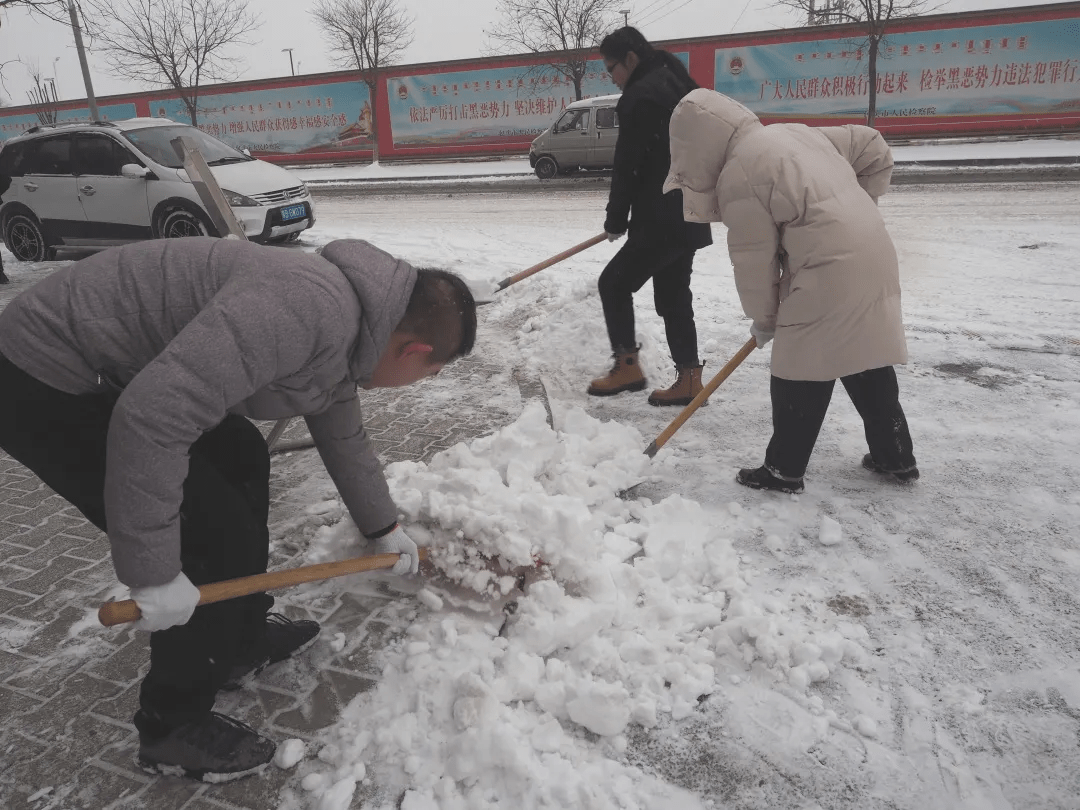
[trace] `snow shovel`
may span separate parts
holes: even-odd
[[[703,389],[657,437],[644,452],[649,458],[653,458],[659,450],[671,437],[727,378],[756,347],[756,339],[752,336],[722,369],[705,385]]]
[[[607,233],[601,233],[529,268],[506,278],[499,282],[494,292],[498,292],[526,278],[605,240],[607,237]],[[490,301],[477,302],[481,304],[491,303]]]
[[[345,560],[316,564],[207,584],[199,587],[200,595],[199,605],[209,604],[256,593],[372,570],[392,568],[401,557],[397,552],[357,557]],[[98,612],[99,622],[107,627],[137,620],[142,615],[135,600],[110,601],[102,604]],[[427,559],[428,549],[419,549],[420,560]]]

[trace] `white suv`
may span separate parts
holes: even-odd
[[[312,201],[305,184],[284,169],[254,158],[191,126],[160,118],[137,118],[120,121],[36,126],[5,142],[0,150],[0,172],[13,179],[0,204],[0,231],[9,250],[22,262],[54,259],[57,248],[95,249],[145,239],[218,234],[170,141],[182,135],[194,140],[249,239],[258,242],[290,242],[315,223]]]

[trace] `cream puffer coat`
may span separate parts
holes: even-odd
[[[855,373],[907,361],[896,252],[875,201],[888,187],[893,164],[890,149],[877,131],[857,125],[815,128],[797,124],[763,125],[750,109],[712,90],[700,89],[690,92],[677,106],[670,121],[671,169],[664,190],[683,189],[685,219],[693,222],[723,222],[728,230],[728,246],[737,288],[745,313],[763,328],[776,328],[771,366],[773,375],[788,380],[832,380]]]

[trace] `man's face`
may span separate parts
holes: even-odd
[[[395,333],[391,338],[391,342],[380,358],[370,379],[362,388],[367,389],[401,387],[410,385],[428,377],[433,377],[441,371],[445,363],[431,361],[432,347],[419,341]]]

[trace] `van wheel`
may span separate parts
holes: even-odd
[[[160,238],[176,238],[206,236],[217,236],[216,231],[202,216],[186,208],[175,208],[166,212],[161,219],[158,234]]]
[[[535,168],[535,173],[539,179],[544,180],[553,178],[558,170],[556,162],[551,157],[542,157],[537,162]]]
[[[55,258],[55,250],[46,244],[45,237],[39,224],[34,217],[26,214],[14,214],[6,219],[4,226],[5,241],[15,258],[20,261],[27,262],[41,262]]]

